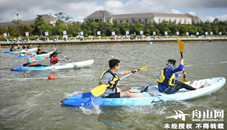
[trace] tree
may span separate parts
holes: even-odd
[[[59,19],[57,20],[64,21],[68,21],[73,18],[69,16],[62,12],[60,12],[54,15]]]
[[[156,30],[154,23],[150,22],[149,24],[145,24],[144,31],[145,34],[148,35],[152,35],[154,33],[152,32]]]
[[[133,29],[135,30],[133,31],[137,33],[135,34],[140,34],[140,30],[141,32],[143,30],[144,31],[145,24],[140,22],[141,23],[137,23],[135,24]]]
[[[18,35],[16,36],[19,36],[21,31],[20,29],[22,29],[20,27],[22,23],[22,21],[20,20],[12,20],[12,24],[13,22],[17,28]]]
[[[41,15],[37,15],[37,17],[35,21],[35,27],[34,31],[36,31],[33,33],[37,34],[41,34],[39,35],[43,36],[44,28],[47,27],[48,24],[44,19],[43,20]]]
[[[72,36],[76,36],[80,31],[81,33],[81,23],[79,22],[74,22],[71,24],[67,26],[69,26],[68,33],[74,35]]]
[[[212,32],[212,29],[211,24],[207,23],[205,23],[204,25],[203,23],[203,28],[205,32]]]
[[[105,31],[106,36],[111,36],[112,35],[113,27],[113,23],[105,23],[106,29],[106,33]]]
[[[96,32],[98,31],[99,25],[97,22],[93,22],[89,23],[89,24],[92,34],[90,35],[96,36]]]
[[[130,31],[130,23],[123,23],[121,24],[120,25],[120,33],[121,35],[125,35],[126,33],[126,31]]]
[[[213,25],[212,27],[213,33],[214,35],[218,35],[219,33],[219,27],[217,25]]]
[[[220,22],[218,18],[215,18],[213,21],[213,23],[219,23]]]

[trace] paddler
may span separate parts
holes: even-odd
[[[46,54],[47,52],[40,47],[42,46],[38,46],[37,50],[36,51],[37,55],[42,54]]]
[[[37,62],[37,61],[34,56],[35,56],[35,53],[31,53],[31,54],[27,59],[26,65],[25,63],[23,66],[35,66],[38,65],[34,63]]]
[[[193,81],[188,85],[184,83],[174,79],[181,76],[182,76],[187,73],[185,72],[184,72],[180,74],[174,74],[177,72],[183,71],[184,67],[184,60],[182,57],[180,60],[180,64],[178,68],[175,68],[175,66],[176,60],[172,59],[167,60],[166,67],[155,77],[159,78],[157,79],[159,91],[168,94],[172,94],[183,88],[187,89],[188,90],[194,90],[199,89],[205,87],[203,86],[196,88],[192,87],[193,83]]]
[[[50,56],[50,64],[51,66],[57,63],[58,63],[59,59],[59,57],[57,57],[58,53],[56,50],[55,52],[53,52]]]
[[[106,90],[101,96],[104,98],[112,98],[129,97],[133,98],[132,97],[136,98],[137,97],[142,97],[135,94],[131,94],[134,93],[139,93],[144,90],[140,90],[130,89],[125,91],[125,90],[123,91],[124,86],[120,85],[119,87],[117,84],[117,83],[119,79],[118,75],[125,75],[130,73],[134,73],[138,71],[139,70],[125,71],[119,71],[120,67],[120,61],[117,59],[111,59],[109,62],[109,67],[110,69],[102,73],[102,74],[99,81],[99,85],[103,84],[110,85]]]
[[[13,44],[10,49],[10,51],[14,51],[15,49],[15,48],[14,44]]]

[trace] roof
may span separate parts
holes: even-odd
[[[169,13],[136,13],[134,14],[125,14],[113,15],[114,20],[115,19],[128,18],[138,18],[153,17],[180,17],[186,18],[190,17],[185,14],[181,14]]]
[[[90,15],[85,18],[85,20],[89,19],[89,18],[93,19],[97,18],[101,18],[105,17],[106,18],[121,19],[125,19],[140,18],[146,18],[161,17],[165,17],[169,18],[167,17],[183,18],[195,17],[197,16],[193,16],[189,14],[184,14],[168,13],[162,13],[154,12],[146,13],[142,13],[126,14],[119,14],[115,15],[105,10],[98,10],[100,11],[96,11]]]
[[[52,21],[57,21],[58,19],[50,14],[43,14],[45,15],[40,15],[42,18],[43,19],[49,22]]]
[[[100,11],[96,11],[90,15],[85,18],[85,19],[94,18],[103,18],[101,17],[111,18],[113,15],[109,12],[105,10],[98,10]]]
[[[43,19],[48,22],[50,23],[51,22],[56,22],[58,19],[50,14],[43,14],[45,15],[40,15],[42,18]],[[17,26],[17,25],[12,22],[1,22],[0,25],[0,27]],[[34,24],[36,19],[31,20],[21,21],[22,24],[29,25]]]

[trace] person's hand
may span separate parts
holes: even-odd
[[[109,83],[110,85],[114,85],[115,83],[115,81],[110,81]]]
[[[138,70],[136,69],[131,71],[133,73],[138,72]]]
[[[182,75],[185,75],[187,73],[184,71],[183,70]]]
[[[180,64],[184,65],[184,59],[182,57],[180,60]]]

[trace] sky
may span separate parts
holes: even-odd
[[[18,19],[21,19],[22,21],[35,19],[37,15],[42,14],[51,14],[53,15],[59,12],[63,12],[66,15],[72,17],[72,21],[79,21],[83,22],[83,19],[92,13],[98,10],[106,10],[114,14],[140,13],[149,12],[177,13],[189,13],[193,15],[197,16],[204,22],[208,20],[211,22],[216,18],[223,21],[227,19],[227,0],[0,0],[0,22],[9,22],[17,19],[16,13],[18,15]]]

